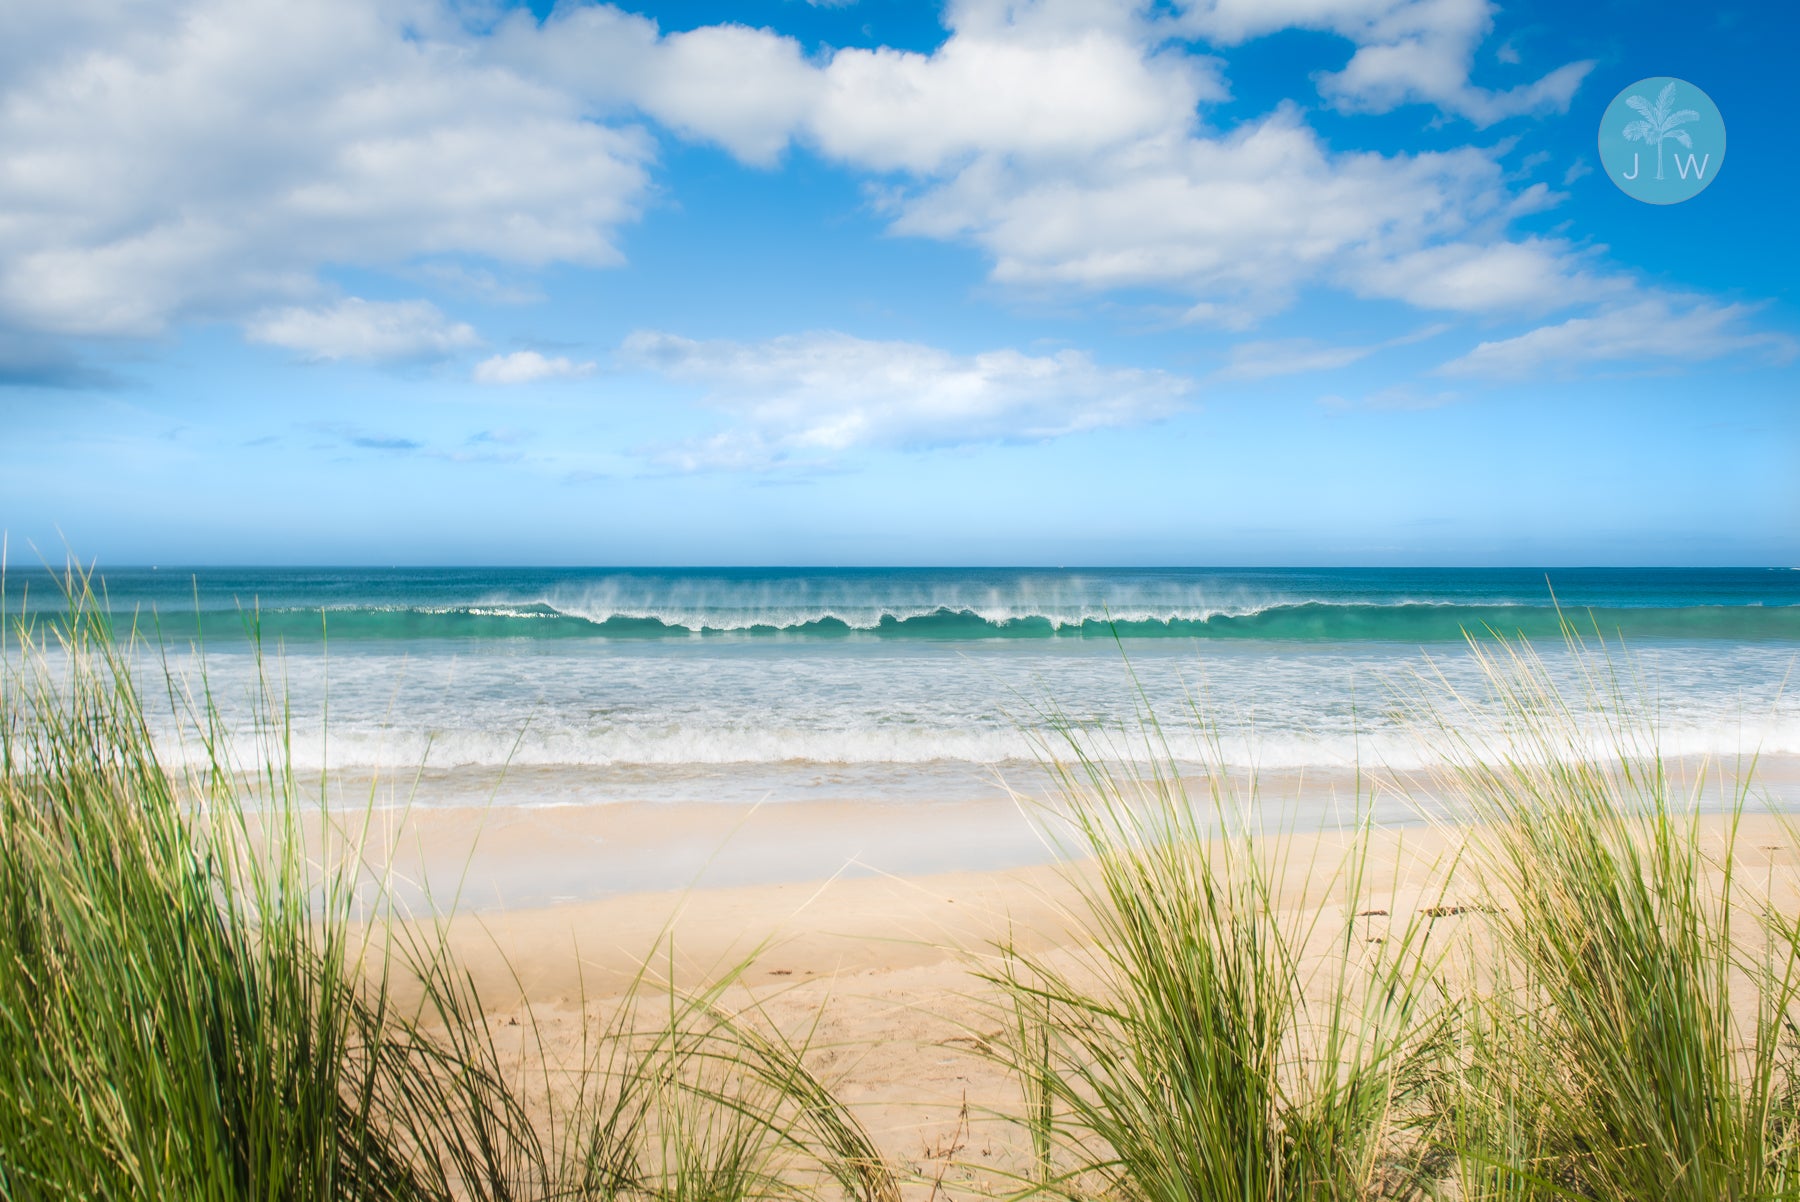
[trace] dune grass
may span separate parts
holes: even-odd
[[[86,577],[67,577],[68,614],[56,622],[13,623],[0,645],[0,1199],[671,1199],[679,1202],[810,1196],[827,1187],[868,1202],[887,1202],[897,1190],[867,1135],[803,1063],[804,1049],[737,1021],[717,1004],[733,973],[694,994],[654,988],[646,977],[565,1081],[546,1074],[539,1091],[560,1101],[534,1123],[518,1073],[508,1074],[473,983],[448,954],[442,923],[361,916],[359,840],[308,849],[301,827],[306,811],[285,758],[286,718],[272,693],[258,726],[263,760],[247,774],[234,761],[208,696],[184,694],[166,671],[170,697],[201,744],[198,767],[173,775],[159,762],[133,660],[143,644],[114,635]],[[402,1012],[395,1002],[402,979],[419,1002]]]
[[[1641,686],[1611,657],[1576,644],[1577,679],[1560,687],[1530,646],[1501,640],[1475,646],[1490,693],[1487,704],[1504,715],[1503,743],[1475,737],[1468,706],[1444,686],[1445,704],[1428,715],[1453,783],[1477,824],[1469,864],[1491,901],[1489,979],[1465,983],[1459,1085],[1445,1110],[1459,1152],[1465,1198],[1743,1199],[1800,1197],[1800,1043],[1794,1023],[1800,975],[1796,919],[1743,879],[1738,831],[1748,799],[1750,763],[1715,773],[1726,793],[1720,813],[1708,821],[1670,775]]]
[[[986,976],[1011,1021],[991,1051],[1025,1086],[1021,1122],[1032,1146],[1033,1178],[1019,1184],[1023,1195],[1147,1199],[1360,1199],[1418,1177],[1404,1133],[1418,1109],[1416,1071],[1434,1035],[1422,923],[1401,924],[1380,944],[1365,940],[1359,908],[1370,870],[1364,829],[1351,831],[1340,857],[1292,862],[1293,840],[1261,829],[1263,800],[1254,783],[1214,769],[1188,780],[1177,771],[1152,721],[1140,754],[1123,756],[1067,730],[1066,754],[1050,760],[1057,787],[1053,818],[1066,824],[1079,867],[1071,874],[1081,901],[1075,920],[1088,937],[1072,957],[1004,945]],[[1298,873],[1310,879],[1299,902],[1280,900],[1284,881]]]
[[[1368,821],[1309,843],[1273,826],[1255,780],[1212,767],[1184,778],[1150,718],[1131,757],[1073,730],[1049,763],[1073,853],[1082,939],[1047,951],[1002,945],[981,971],[1003,1023],[979,1048],[1022,1082],[1015,1122],[1026,1167],[1002,1189],[1017,1196],[1136,1200],[1564,1199],[1800,1199],[1800,918],[1743,874],[1736,830],[1748,802],[1748,765],[1733,766],[1722,814],[1704,816],[1667,770],[1643,696],[1607,653],[1572,642],[1573,685],[1519,643],[1475,642],[1489,695],[1461,699],[1440,680],[1419,701],[1415,720],[1444,765],[1434,788],[1465,806],[1457,859],[1442,864],[1423,901],[1371,928],[1366,899],[1381,890]],[[683,993],[642,976],[571,1067],[507,1058],[442,922],[373,910],[358,837],[307,845],[307,808],[286,765],[286,714],[269,691],[250,773],[237,764],[206,693],[167,692],[201,746],[177,773],[158,760],[130,634],[115,636],[85,579],[72,574],[61,621],[9,628],[0,657],[0,1198],[692,1200],[841,1197],[898,1202],[902,1185],[867,1132],[775,1024],[726,1006],[736,973]],[[1458,922],[1434,925],[1432,899],[1455,886]]]
[[[1126,753],[1069,728],[1051,756],[1056,815],[1071,831],[1086,942],[1075,957],[1003,946],[984,976],[1000,993],[1005,1033],[990,1053],[1023,1084],[1018,1123],[1034,1166],[1016,1193],[1074,1198],[1295,1200],[1435,1197],[1465,1199],[1800,1199],[1800,921],[1742,880],[1737,831],[1749,799],[1750,763],[1725,766],[1722,812],[1702,817],[1697,794],[1677,791],[1657,742],[1654,707],[1603,642],[1589,645],[1568,629],[1574,681],[1562,683],[1528,645],[1488,636],[1471,642],[1488,695],[1462,698],[1441,678],[1410,689],[1415,724],[1440,764],[1426,787],[1459,800],[1458,853],[1438,866],[1411,914],[1384,917],[1382,939],[1358,938],[1359,901],[1369,887],[1369,826],[1352,822],[1341,856],[1291,864],[1296,839],[1272,829],[1255,781],[1213,765],[1184,780],[1147,715],[1143,745]]]

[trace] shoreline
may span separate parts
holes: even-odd
[[[550,905],[403,918],[404,923],[439,925],[448,933],[462,963],[494,989],[491,997],[565,1005],[587,990],[589,996],[610,996],[672,938],[685,987],[753,952],[753,976],[840,979],[938,964],[1006,938],[1049,947],[1081,935],[1079,882],[1091,872],[1090,860],[1068,859],[1055,862],[913,874],[882,873],[643,890]],[[1435,879],[1441,866],[1453,859],[1474,827],[1421,822],[1407,827],[1378,827],[1369,833],[1365,905],[1385,909],[1397,923],[1437,890],[1448,906],[1467,901],[1457,893],[1472,882]],[[1260,842],[1284,849],[1275,882],[1279,908],[1329,910],[1341,903],[1330,896],[1353,830],[1284,831]],[[1751,868],[1800,869],[1800,812],[1746,812],[1740,820],[1738,858]],[[1717,812],[1701,815],[1702,830],[1716,830]]]
[[[807,1063],[855,1113],[891,1163],[906,1176],[905,1197],[937,1197],[948,1172],[967,1184],[1028,1169],[1030,1154],[1017,1119],[1024,1104],[1018,1079],[980,1051],[984,1042],[1001,1037],[1006,1019],[1003,996],[979,976],[1003,941],[1080,976],[1095,946],[1080,890],[1094,866],[1075,862],[907,876],[882,875],[640,892],[554,906],[456,915],[436,929],[482,998],[482,1009],[511,1066],[523,1073],[569,1073],[583,1062],[585,1043],[641,982],[652,1003],[667,986],[689,991],[732,977],[718,1005],[808,1046]],[[1478,935],[1479,886],[1451,870],[1469,827],[1422,825],[1373,832],[1362,889],[1351,897],[1338,874],[1352,836],[1332,830],[1283,834],[1283,858],[1271,879],[1281,920],[1316,918],[1297,965],[1309,992],[1330,978],[1330,965],[1344,955],[1375,956],[1378,945],[1425,914],[1445,950]],[[1746,814],[1738,831],[1737,863],[1760,890],[1764,874],[1791,901],[1800,875],[1800,830],[1791,814]],[[1717,822],[1702,819],[1703,840],[1717,839]],[[1356,923],[1350,949],[1341,942],[1346,920]]]
[[[433,804],[434,778],[424,774],[411,803],[377,804],[380,781],[362,788],[366,803],[327,808],[324,817],[363,848],[367,880],[381,880],[405,909],[491,914],[559,907],[619,897],[868,878],[990,873],[1050,865],[1059,858],[1047,780],[1039,772],[1036,793],[986,799],[920,800],[911,797],[776,801],[753,804],[708,801],[521,804]],[[1429,783],[1414,775],[1266,772],[1255,778],[1260,810],[1268,831],[1311,836],[1342,829],[1362,814],[1379,828],[1400,830],[1458,819]],[[1771,756],[1757,763],[1745,812],[1800,809],[1800,756]],[[1698,779],[1701,811],[1719,809],[1735,767],[1692,757],[1667,759],[1676,797],[1686,798]],[[315,831],[321,817],[303,783],[300,808]],[[1235,774],[1223,778],[1236,787],[1247,787],[1249,777]],[[356,777],[333,779],[342,796]],[[439,778],[467,778],[454,769]]]
[[[394,1043],[395,1088],[474,1087],[479,1098],[446,1093],[424,1120],[486,1123],[491,1100],[526,1150],[599,1080],[617,1084],[654,1152],[665,1121],[730,1122],[745,1067],[803,1117],[823,1098],[856,1140],[818,1132],[819,1168],[893,1165],[881,1197],[940,1197],[947,1172],[978,1185],[1065,1157],[1082,1173],[1105,1173],[1073,1126],[1052,1150],[1033,1089],[1054,1089],[1076,1116],[1096,1072],[1123,1072],[1125,1123],[1156,1115],[1192,1034],[1207,1040],[1205,1063],[1247,1064],[1239,1034],[1257,1030],[1260,1082],[1281,1086],[1285,1056],[1318,1057],[1327,1091],[1343,1069],[1398,1086],[1394,1060],[1335,1061],[1360,1005],[1395,1006],[1392,1050],[1435,1037],[1433,1005],[1480,999],[1490,964],[1536,972],[1603,935],[1617,966],[1651,962],[1723,974],[1686,1031],[1734,1023],[1737,948],[1708,901],[1732,879],[1712,853],[1729,821],[1745,891],[1729,913],[1783,918],[1766,930],[1795,947],[1789,922],[1800,879],[1800,756],[1763,760],[1741,815],[1729,809],[1745,759],[1642,759],[1627,709],[1617,756],[1591,757],[1585,729],[1561,725],[1531,676],[1500,698],[1524,728],[1495,758],[1478,734],[1445,749],[1475,774],[1464,806],[1455,774],[1223,772],[1172,790],[1167,759],[1089,782],[1072,770],[1067,795],[1090,840],[1054,838],[1054,808],[1018,801],[897,800],[529,806],[432,804],[483,783],[475,773],[413,773],[300,783],[273,770],[263,782],[182,775],[172,796],[132,697],[95,673],[67,724],[46,723],[27,763],[71,764],[72,840],[36,799],[37,777],[8,776],[25,820],[21,868],[53,898],[95,983],[58,998],[68,1060],[81,1063],[90,1004],[110,1004],[124,1068],[161,1081],[162,1058],[145,1056],[130,980],[157,965],[168,1029],[211,1039],[222,1021],[247,1046],[291,1047],[282,1012],[216,1006],[190,988],[196,948],[234,998],[295,986],[301,1021]],[[1683,814],[1690,804],[1714,809],[1645,904],[1638,830],[1592,818],[1616,806],[1651,817]],[[1566,1029],[1616,1038],[1613,983],[1639,1008],[1661,1006],[1665,995],[1628,972],[1570,976]],[[1593,1062],[1590,1048],[1542,1035],[1536,996],[1525,992],[1506,1036],[1542,1069],[1520,1089],[1570,1080],[1563,1061]],[[1785,1030],[1798,960],[1786,957],[1787,975],[1756,995],[1758,1033]],[[1370,1113],[1354,1135],[1371,1154],[1410,1137],[1406,1116]],[[1438,1131],[1419,1148],[1479,1167],[1491,1154]],[[1165,839],[1208,841],[1221,829],[1269,836],[1211,857]],[[1194,1077],[1211,1098],[1259,1103],[1225,1077]],[[1664,936],[1664,908],[1704,929],[1678,948]],[[664,1058],[664,1041],[707,1037],[710,1026],[726,1040]],[[1084,1128],[1113,1148],[1125,1132],[1108,1113]],[[1468,844],[1488,844],[1491,878],[1460,857]],[[82,890],[126,866],[133,889]],[[1287,1118],[1260,1112],[1249,1119],[1277,1138]],[[1543,805],[1566,807],[1542,832],[1534,832]],[[1613,1092],[1635,1098],[1636,1061]],[[1735,1089],[1729,1056],[1707,1070]],[[1498,826],[1455,825],[1456,814],[1483,814]],[[55,943],[20,943],[20,963]],[[344,1007],[315,1019],[310,998]],[[1537,907],[1524,937],[1507,925]],[[1206,1133],[1176,1124],[1184,1148]],[[112,764],[107,738],[131,739]],[[325,1077],[325,1106],[346,1096]],[[271,789],[290,804],[258,810]],[[204,1052],[171,1058],[206,1069]]]

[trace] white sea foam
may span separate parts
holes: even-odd
[[[244,606],[261,606],[276,691],[286,697],[293,726],[283,733],[301,771],[327,766],[403,776],[419,767],[480,785],[505,765],[529,771],[531,786],[508,801],[827,796],[908,799],[995,790],[996,773],[1016,778],[1058,744],[1060,723],[1096,739],[1124,740],[1153,712],[1177,758],[1205,759],[1205,731],[1234,766],[1336,772],[1358,763],[1412,769],[1434,754],[1405,719],[1414,680],[1440,671],[1463,696],[1480,697],[1483,684],[1458,640],[1462,625],[1540,632],[1552,672],[1573,677],[1542,582],[1534,571],[973,570],[419,570],[218,571],[193,583],[126,573],[123,609],[205,610],[211,692],[232,730],[256,734],[257,661],[241,637]],[[1789,573],[1591,571],[1558,586],[1565,601],[1596,607],[1594,627],[1628,630],[1645,685],[1639,708],[1656,715],[1664,751],[1679,755],[1800,754],[1800,705],[1782,689],[1800,643],[1800,598]],[[1111,621],[1126,624],[1129,670],[1111,638],[1004,638]],[[152,713],[167,744],[180,755],[179,721]],[[702,633],[775,629],[780,635],[704,637]],[[152,702],[162,693],[155,660],[146,663]],[[198,682],[196,662],[177,656],[171,666]]]
[[[747,580],[618,576],[571,584],[531,597],[492,597],[481,604],[518,607],[539,605],[598,624],[617,619],[650,621],[691,630],[737,631],[758,628],[793,629],[835,621],[858,631],[943,614],[969,614],[995,626],[1040,619],[1062,628],[1090,623],[1201,623],[1224,617],[1246,619],[1272,610],[1302,606],[1343,607],[1372,604],[1367,597],[1337,598],[1279,590],[1255,590],[1236,583],[1201,584],[1182,579],[1091,579],[1076,575],[1008,580],[1004,586],[972,580],[884,578],[879,584],[833,576]],[[1543,597],[1525,601],[1496,595],[1490,598],[1382,598],[1380,605],[1391,608],[1543,604]]]
[[[978,607],[949,600],[942,604],[806,607],[790,606],[761,609],[683,609],[670,606],[617,607],[546,600],[540,603],[560,614],[600,625],[616,620],[653,621],[668,627],[699,631],[794,630],[836,621],[853,630],[876,630],[884,625],[940,616],[971,616],[995,628],[1039,620],[1060,628],[1074,628],[1089,624],[1148,624],[1205,623],[1221,618],[1249,618],[1284,609],[1373,607],[1358,601],[1272,601],[1261,605],[1156,607],[1090,605],[1061,607],[1027,605]],[[1456,602],[1383,602],[1383,608],[1457,608]],[[469,609],[470,614],[517,617],[542,617],[551,615],[521,611]]]
[[[1104,646],[860,644],[517,645],[503,642],[404,655],[366,649],[289,655],[282,665],[296,768],[378,769],[516,767],[580,769],[584,800],[667,796],[914,795],[992,789],[996,771],[1015,776],[1045,755],[1065,750],[1060,727],[1130,751],[1143,711],[1155,712],[1175,758],[1202,762],[1217,752],[1234,766],[1340,772],[1358,764],[1406,770],[1423,766],[1433,754],[1404,712],[1416,678],[1436,670],[1467,696],[1481,695],[1479,673],[1461,651],[1435,656],[1395,647],[1308,648],[1232,647],[1199,658],[1188,648],[1134,648],[1130,667]],[[1661,748],[1670,755],[1800,755],[1800,704],[1781,692],[1790,650],[1748,645],[1665,645],[1637,659],[1646,683],[1639,705],[1658,714]],[[249,732],[255,663],[249,655],[213,652],[207,673],[226,720]],[[1552,653],[1551,670],[1568,676],[1567,660]],[[163,735],[175,752],[175,727],[165,722]]]
[[[295,731],[291,739],[295,767],[313,771],[325,766],[365,768],[543,766],[637,769],[786,765],[800,767],[962,764],[974,767],[1032,763],[1069,754],[1072,744],[1042,732],[972,735],[937,732],[682,729],[621,735],[526,734],[521,738],[481,731],[333,730],[328,737],[315,729]],[[1213,741],[1194,731],[1165,731],[1153,749],[1184,763],[1220,762],[1238,768],[1347,770],[1358,764],[1410,771],[1430,765],[1436,758],[1414,733],[1390,731],[1322,738],[1293,734],[1242,734]],[[1800,755],[1800,724],[1784,719],[1754,723],[1726,722],[1669,728],[1660,731],[1659,748],[1669,756]],[[1128,755],[1145,753],[1146,743],[1104,730],[1095,744]],[[172,742],[168,748],[180,758],[198,759],[201,749],[189,742],[184,752]],[[1604,734],[1585,741],[1595,755],[1609,748]]]

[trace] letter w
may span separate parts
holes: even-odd
[[[1684,163],[1681,156],[1675,155],[1679,177],[1684,180],[1688,178],[1688,174],[1691,169],[1696,179],[1703,179],[1705,171],[1710,159],[1710,152],[1701,158],[1698,164],[1696,164],[1694,155],[1688,154]]]

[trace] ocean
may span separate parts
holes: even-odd
[[[1610,654],[1671,755],[1800,755],[1800,704],[1783,688],[1800,654],[1800,571],[1785,569],[933,569],[179,568],[102,569],[106,603],[118,628],[136,627],[191,690],[204,678],[228,728],[251,732],[262,677],[286,700],[295,766],[426,778],[415,804],[468,800],[455,781],[507,805],[846,799],[896,802],[998,797],[1006,785],[1037,779],[1035,766],[1069,726],[1100,740],[1129,741],[1152,715],[1174,757],[1285,772],[1344,773],[1359,764],[1414,768],[1432,756],[1408,707],[1430,688],[1482,693],[1465,639],[1527,638],[1564,679],[1575,673],[1561,633],[1564,619]],[[8,613],[47,617],[62,606],[50,577],[13,568],[6,579]],[[171,757],[195,754],[165,703],[152,709]],[[503,767],[530,786],[495,787]],[[146,652],[143,667],[159,683],[162,663]]]

